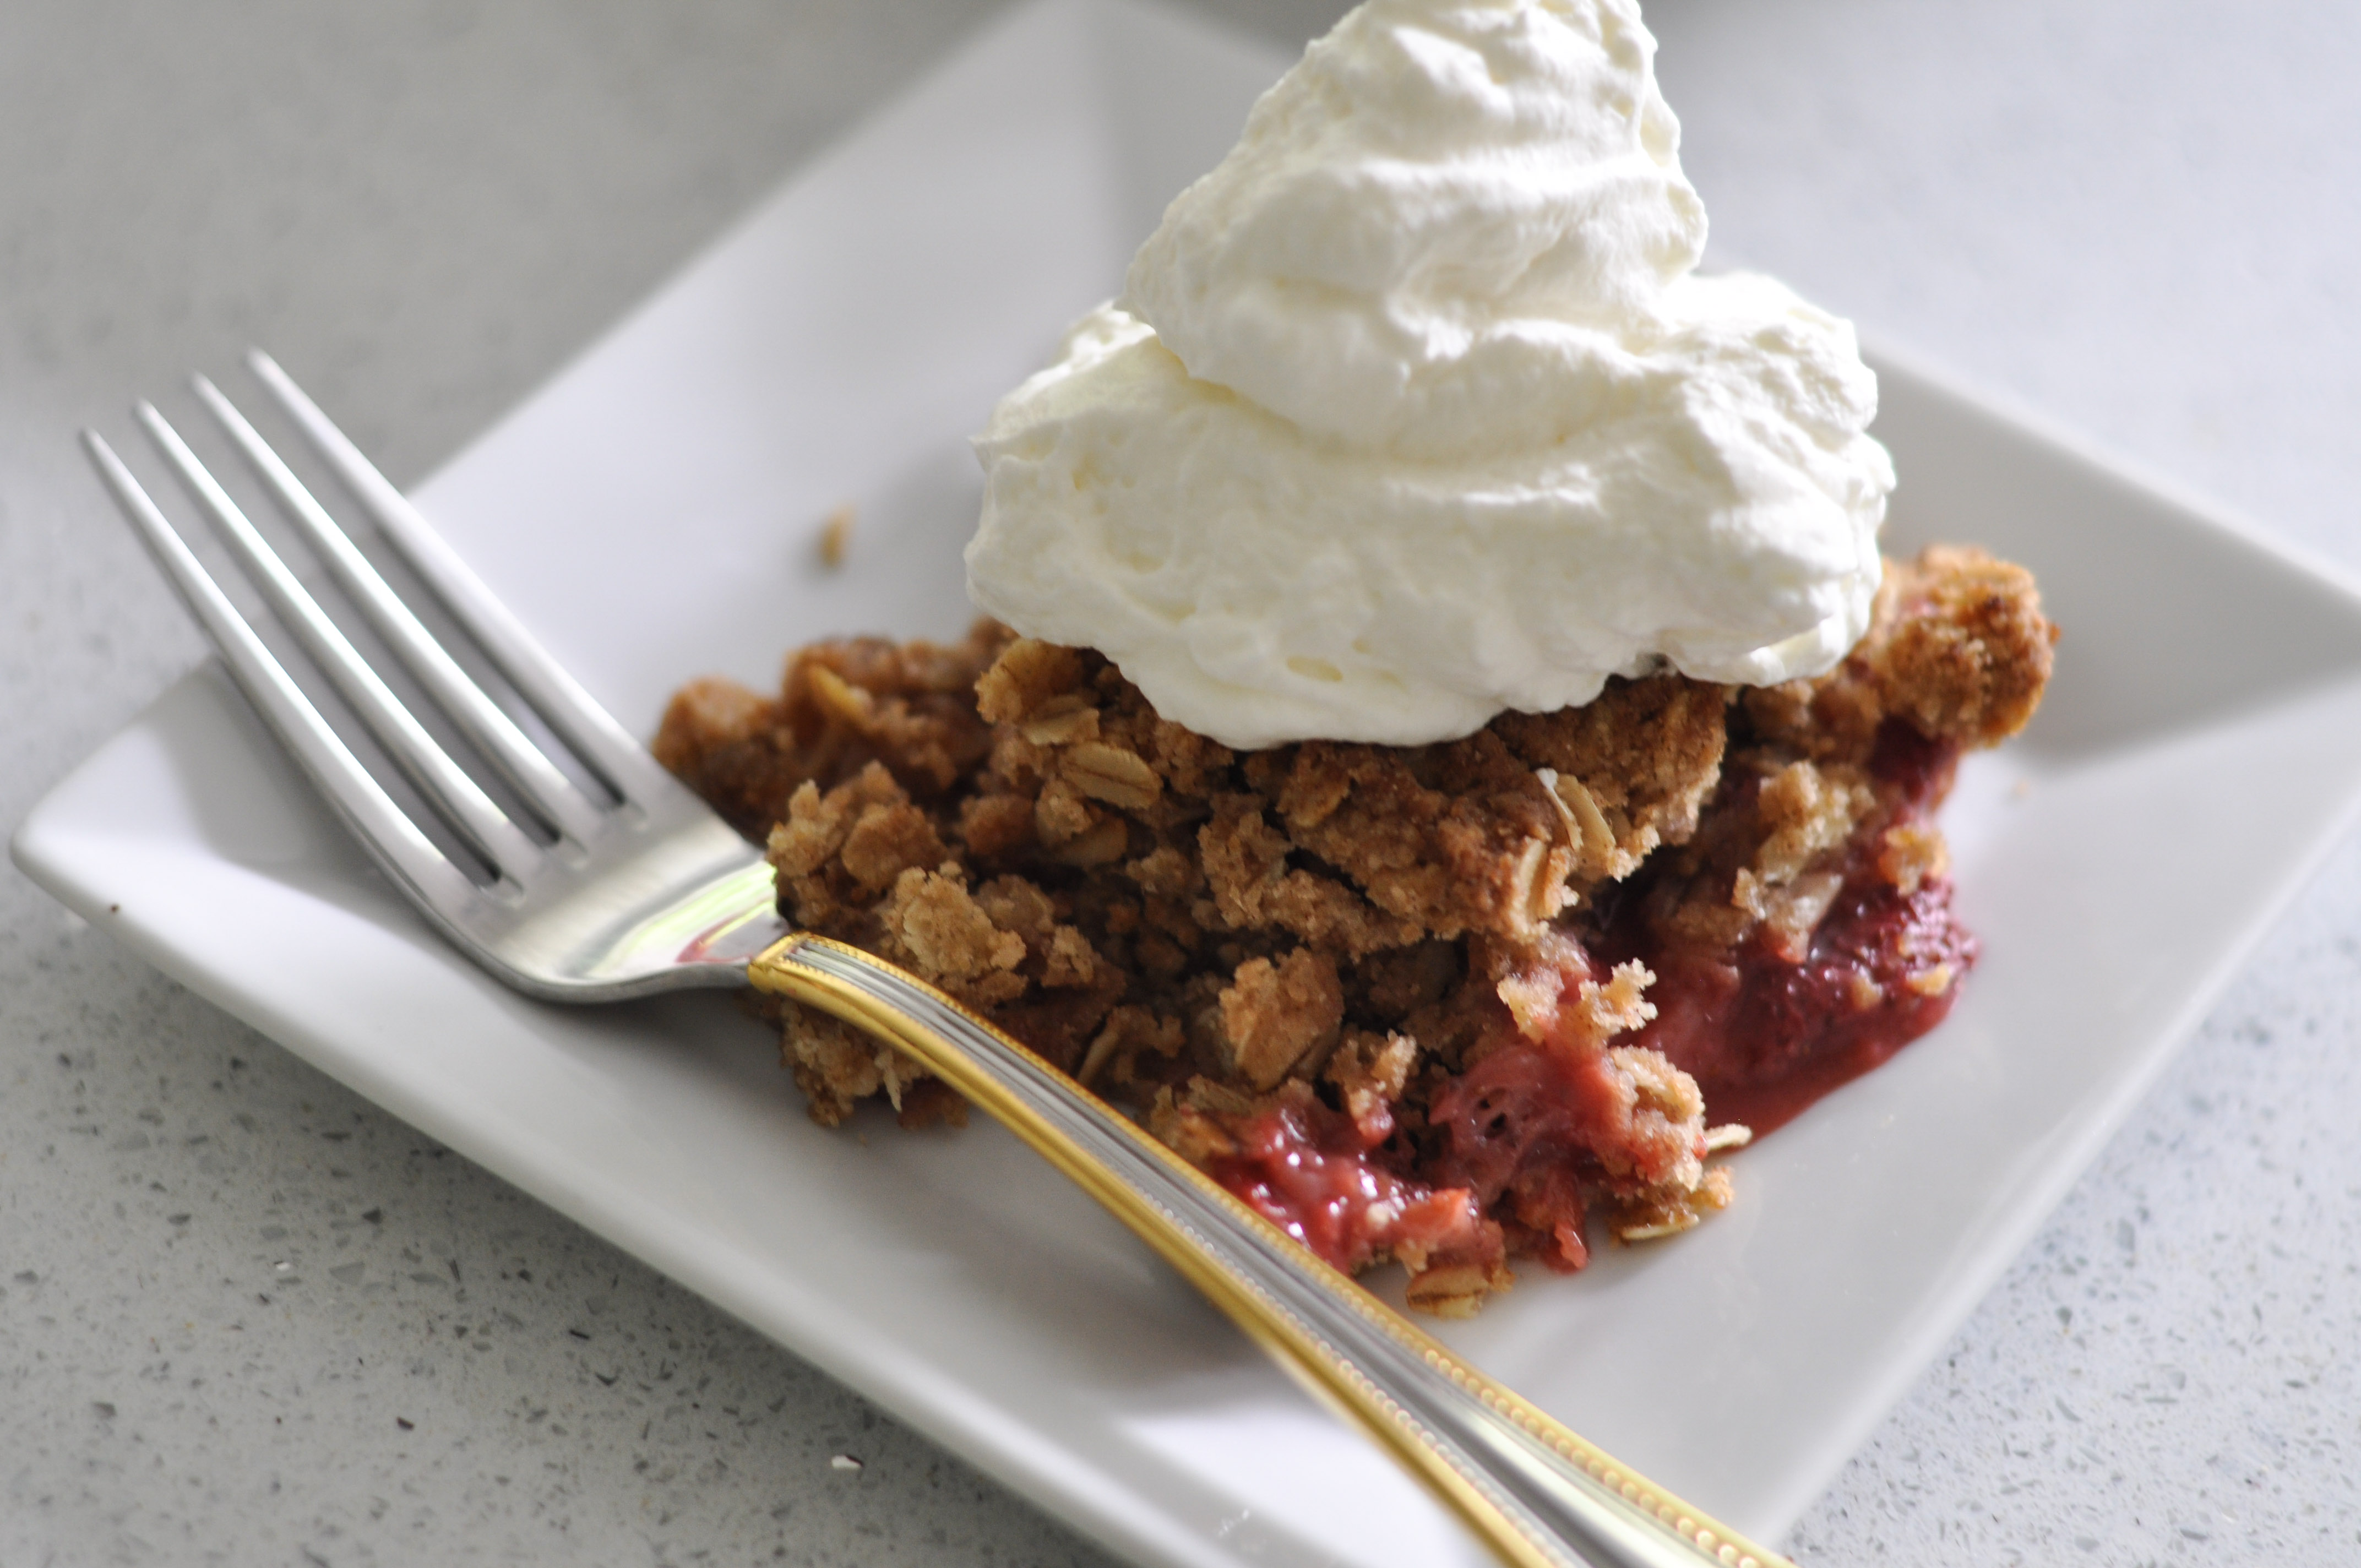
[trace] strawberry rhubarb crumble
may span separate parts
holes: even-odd
[[[776,697],[707,679],[674,697],[654,748],[663,762],[750,835],[766,836],[785,915],[802,927],[862,945],[927,978],[1112,1101],[1255,1207],[1347,1271],[1391,1257],[1410,1270],[1411,1302],[1446,1315],[1472,1311],[1523,1254],[1566,1271],[1587,1261],[1589,1221],[1626,1242],[1681,1232],[1732,1196],[1716,1156],[1776,1126],[1938,1023],[1978,950],[1953,916],[1947,854],[1934,817],[1963,750],[1994,744],[2026,722],[2048,676],[2054,632],[2023,569],[1964,549],[1886,565],[1869,633],[1826,675],[1749,689],[1668,674],[1610,682],[1592,703],[1543,714],[1502,713],[1466,738],[1411,747],[1318,740],[1235,751],[1159,716],[1106,658],[980,624],[958,645],[833,641],[795,653]],[[954,1094],[914,1063],[832,1018],[778,1003],[785,1059],[823,1124],[881,1095],[912,1125],[964,1113]]]

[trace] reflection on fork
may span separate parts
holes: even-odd
[[[555,1002],[595,1003],[686,987],[752,984],[855,1023],[915,1058],[1010,1128],[1135,1231],[1310,1389],[1361,1428],[1458,1513],[1503,1561],[1528,1568],[1692,1568],[1700,1563],[1771,1568],[1782,1561],[1624,1467],[1465,1364],[1063,1075],[933,988],[863,952],[789,928],[775,912],[771,874],[758,851],[667,773],[540,647],[401,496],[273,362],[256,353],[251,368],[418,586],[412,598],[397,591],[283,460],[212,382],[196,379],[197,395],[389,657],[372,661],[315,599],[161,413],[142,401],[137,420],[269,609],[358,728],[348,744],[101,436],[82,437],[100,476],[266,722],[395,884],[458,948],[511,987]],[[364,764],[354,744],[382,756],[386,777]]]

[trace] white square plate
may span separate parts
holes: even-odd
[[[1904,476],[1892,542],[1976,541],[2035,567],[2066,634],[2048,708],[2007,752],[1971,761],[1949,813],[1964,911],[1987,948],[1946,1026],[1736,1161],[1740,1205],[1676,1245],[1609,1252],[1576,1279],[1538,1275],[1447,1338],[1610,1451],[1760,1537],[1782,1534],[2026,1241],[2361,797],[2361,601],[2313,571],[1903,367],[1883,360],[1883,435]],[[713,994],[575,1012],[511,995],[444,947],[374,874],[210,664],[180,684],[43,801],[13,842],[27,872],[161,968],[427,1132],[735,1312],[1119,1551],[1156,1563],[1480,1562],[1448,1518],[1294,1390],[1146,1251],[994,1128],[862,1140],[810,1126],[764,1033]],[[1108,292],[1170,194],[1216,159],[1282,61],[1268,48],[1127,0],[1044,0],[1016,12],[821,159],[420,490],[420,503],[611,709],[644,732],[678,680],[712,670],[765,683],[788,646],[828,632],[957,633],[968,620],[958,558],[981,488],[963,439],[1077,313]],[[825,574],[811,550],[818,521],[848,500],[862,509],[849,564]]]

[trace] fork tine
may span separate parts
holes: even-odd
[[[258,349],[248,351],[249,367],[416,573],[548,723],[621,797],[644,806],[678,791],[678,786],[644,749],[551,656],[434,530],[427,521],[270,357]]]
[[[476,851],[503,875],[522,881],[540,866],[541,850],[440,747],[382,681],[270,547],[161,413],[143,400],[136,406],[137,416],[181,481],[233,546],[250,577],[388,751]]]
[[[412,889],[428,910],[450,914],[484,893],[420,830],[352,754],[203,568],[109,445],[94,432],[84,430],[82,441],[104,486],[184,603],[221,654],[234,679],[265,721],[384,869]]]
[[[599,812],[463,670],[401,600],[324,508],[253,427],[208,378],[199,375],[192,379],[196,392],[291,519],[299,524],[335,578],[419,682],[550,828],[578,843],[588,843],[598,831]]]

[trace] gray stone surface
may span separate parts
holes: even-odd
[[[0,1563],[1099,1563],[1095,1550],[713,1310],[356,1098],[85,930],[10,870],[0,888]],[[201,652],[87,477],[71,437],[86,422],[121,429],[124,399],[260,341],[296,363],[398,479],[415,478],[482,426],[876,97],[954,46],[991,0],[386,1],[370,5],[26,0],[0,10],[0,822],[7,823]],[[1859,0],[1663,0],[1650,13],[1721,254],[1765,264],[1865,325],[2361,574],[2352,499],[2361,488],[2361,23],[2301,1],[1863,5]],[[1797,1530],[1792,1549],[1812,1563],[2268,1563],[2361,1561],[2356,1370],[2361,847],[2347,842],[2275,927],[2209,1021],[2046,1230]],[[1301,38],[1337,7],[1224,0],[1224,14]]]

